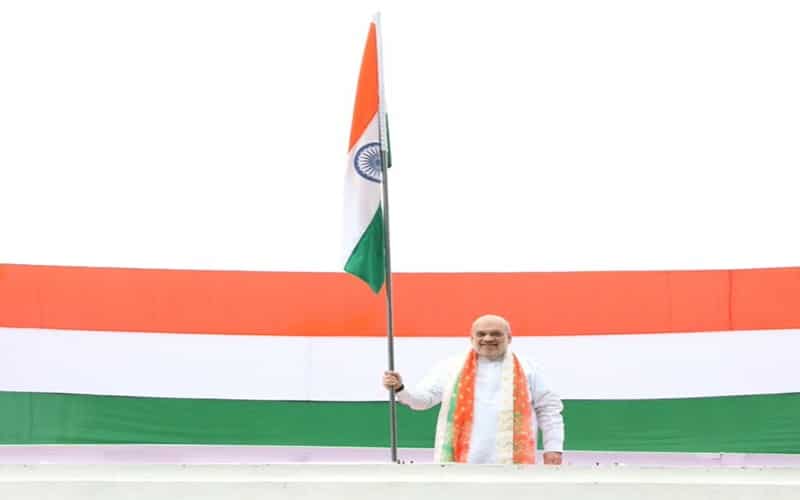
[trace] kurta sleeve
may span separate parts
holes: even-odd
[[[534,368],[529,371],[529,382],[532,389],[532,403],[538,426],[542,433],[543,450],[546,451],[563,452],[564,432],[564,424],[562,415],[563,405],[559,396],[546,383],[543,376]]]
[[[408,385],[401,391],[397,395],[397,400],[415,410],[425,410],[430,408],[441,402],[445,379],[447,374],[447,363],[442,362],[433,367],[427,375],[413,388]]]

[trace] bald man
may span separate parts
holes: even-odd
[[[394,389],[400,402],[416,410],[425,410],[442,403],[437,423],[434,457],[436,462],[492,463],[534,463],[538,429],[542,431],[544,464],[559,465],[562,461],[564,430],[562,413],[563,406],[559,396],[549,389],[538,369],[511,351],[511,326],[505,318],[495,315],[484,315],[474,321],[470,331],[471,348],[466,352],[437,364],[415,388],[405,387],[400,373],[387,371],[382,378],[385,389]]]

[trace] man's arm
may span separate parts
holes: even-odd
[[[400,390],[396,393],[398,401],[406,405],[415,410],[425,410],[430,408],[441,402],[443,387],[442,381],[444,373],[444,367],[440,364],[433,368],[422,380],[419,384],[412,388],[405,385],[398,372],[385,372],[384,377],[384,386],[388,388],[393,387]]]
[[[533,369],[528,377],[532,391],[532,402],[538,425],[542,435],[545,464],[552,464],[557,465],[561,463],[561,455],[563,451],[564,433],[564,426],[562,414],[563,404],[558,394],[551,390],[544,380],[543,376]]]

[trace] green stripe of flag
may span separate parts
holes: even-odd
[[[365,281],[376,294],[384,284],[385,275],[384,252],[384,234],[382,210],[379,206],[373,217],[347,261],[345,265],[345,271],[358,277]]]

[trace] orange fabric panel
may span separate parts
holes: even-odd
[[[654,272],[612,272],[417,274],[396,276],[396,294],[397,328],[422,336],[453,335],[457,332],[438,332],[442,325],[458,325],[463,335],[475,317],[488,311],[508,317],[515,335],[553,335],[651,333],[681,331],[715,331],[728,329],[727,276],[726,271],[691,272]],[[436,305],[430,306],[431,299],[438,300]]]
[[[693,272],[667,272],[670,320],[671,331],[721,331],[730,329],[729,287],[731,271],[697,271]]]
[[[557,273],[394,273],[395,299],[395,331],[398,336],[465,336],[474,317],[486,313],[502,314],[511,321],[514,335],[532,336],[647,333],[800,328],[800,268],[730,271],[575,272]],[[373,295],[361,281],[343,273],[204,271],[2,265],[0,269],[0,326],[34,328],[152,332],[312,336],[385,336],[385,307],[383,295]]]
[[[733,329],[778,329],[785,328],[789,325],[797,325],[800,314],[800,268],[781,268],[777,269],[744,270],[732,272],[732,284],[730,296],[732,307],[731,321]]]
[[[289,273],[167,270],[33,266],[4,266],[0,279],[0,326],[31,327],[65,329],[158,332],[305,335],[382,335],[383,299],[373,294],[354,278],[335,273]]]

